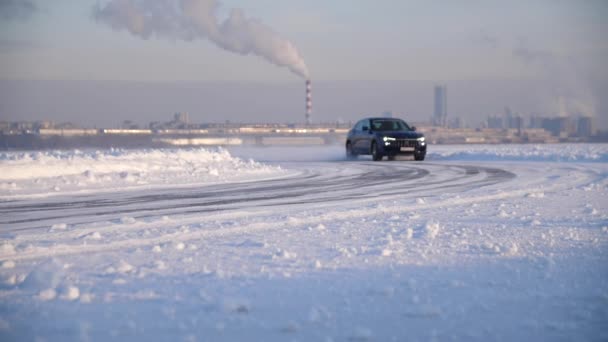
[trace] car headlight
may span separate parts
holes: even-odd
[[[417,139],[419,142],[425,142],[425,137],[421,137]]]
[[[383,137],[383,139],[385,142],[390,141],[395,141],[396,139],[392,137]]]

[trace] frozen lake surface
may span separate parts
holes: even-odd
[[[426,162],[406,160],[374,162],[367,158],[346,162],[342,147],[296,148],[236,148],[229,150],[121,150],[0,153],[0,340],[5,341],[168,341],[388,341],[419,340],[608,340],[608,145],[579,144],[575,145],[430,146]]]

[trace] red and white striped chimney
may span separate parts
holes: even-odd
[[[312,102],[311,85],[311,81],[310,80],[306,80],[306,112],[305,116],[306,120],[306,124],[310,124],[311,122]]]

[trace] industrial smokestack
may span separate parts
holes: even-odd
[[[110,0],[102,6],[99,2],[94,6],[92,15],[95,20],[111,27],[115,30],[126,30],[136,36],[146,39],[153,37],[175,40],[192,41],[196,39],[207,39],[222,49],[243,55],[256,55],[276,65],[287,68],[297,75],[303,78],[308,78],[308,70],[303,59],[294,45],[271,28],[255,18],[248,18],[241,9],[232,9],[224,20],[220,20],[217,13],[221,3],[216,0]]]
[[[306,80],[306,115],[305,113],[306,124],[309,125],[311,124],[312,101],[311,86],[311,82],[310,80]]]

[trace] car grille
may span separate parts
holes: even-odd
[[[396,142],[397,147],[416,147],[417,144],[417,140],[407,139],[398,139]]]

